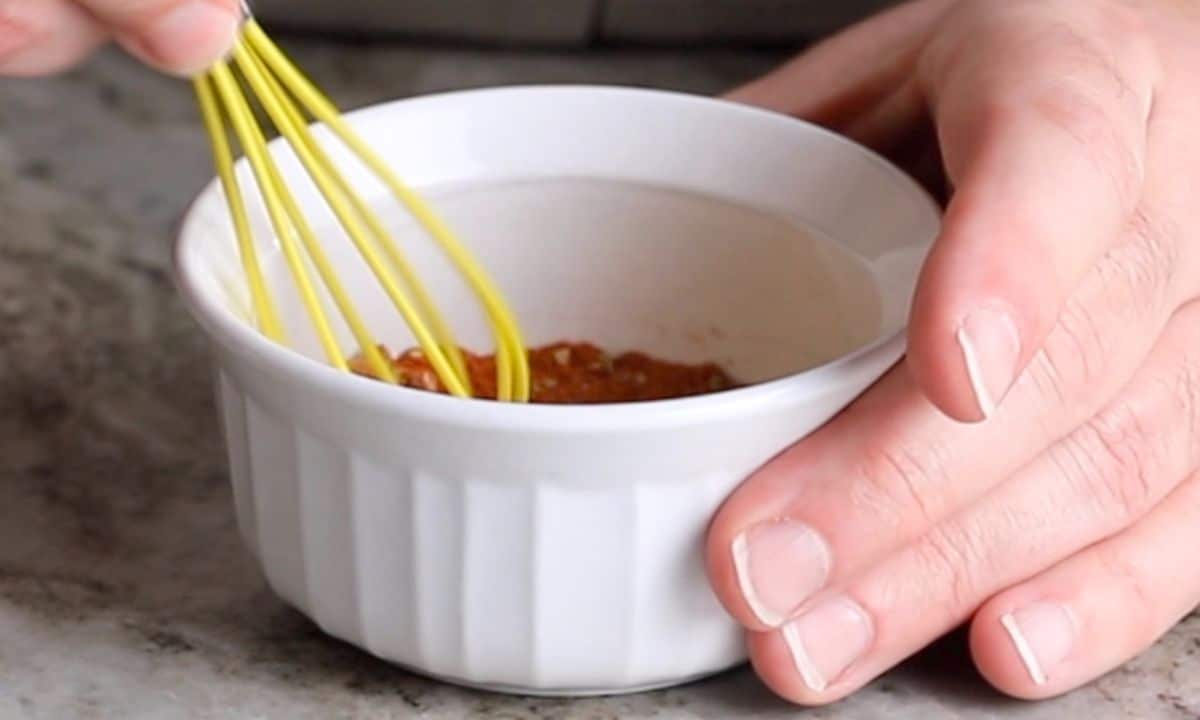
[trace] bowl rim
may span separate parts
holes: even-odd
[[[172,276],[192,316],[216,345],[250,362],[259,369],[297,379],[316,389],[343,397],[356,406],[455,425],[497,429],[578,432],[612,429],[634,430],[665,425],[698,424],[709,418],[792,405],[857,381],[867,385],[905,353],[907,324],[828,362],[772,380],[720,392],[665,400],[596,404],[520,404],[462,398],[397,386],[382,392],[380,382],[340,370],[271,341],[210,296],[196,277],[198,267],[186,249],[205,235],[196,223],[198,205],[219,189],[215,176],[197,193],[184,214],[172,254]],[[897,191],[909,194],[911,202],[932,213],[940,227],[942,210],[932,196],[914,179],[873,150],[821,126],[781,113],[720,98],[677,91],[604,84],[518,84],[426,94],[373,104],[344,113],[349,122],[389,111],[396,106],[440,103],[469,96],[572,93],[614,97],[628,101],[663,100],[783,123],[856,153],[891,175]]]

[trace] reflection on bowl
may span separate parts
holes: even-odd
[[[680,682],[737,664],[744,658],[740,632],[708,591],[700,555],[706,522],[730,490],[756,467],[830,418],[897,361],[916,271],[939,225],[938,209],[914,183],[871,153],[806,123],[714,100],[646,90],[542,86],[454,93],[379,106],[350,116],[357,127],[412,183],[425,191],[509,297],[532,345],[564,339],[593,341],[611,351],[638,350],[679,362],[715,361],[751,387],[674,401],[594,406],[518,406],[391,388],[325,367],[277,256],[266,258],[295,348],[273,346],[246,324],[236,247],[219,190],[207,188],[189,214],[177,251],[178,278],[188,303],[214,343],[239,527],[275,592],[331,633],[390,661],[454,682],[532,693],[619,692]],[[380,208],[426,280],[464,346],[490,350],[488,329],[459,279],[403,214]],[[327,216],[316,215],[332,254],[374,330],[394,351],[412,343],[406,329]],[[280,150],[279,162],[307,207],[320,206],[293,157]],[[383,188],[346,165],[368,198],[384,198]],[[269,238],[262,208],[251,204],[257,230]]]

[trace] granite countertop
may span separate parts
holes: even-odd
[[[681,688],[641,695],[571,701],[509,697],[462,690],[412,676],[324,635],[272,596],[239,543],[210,391],[210,371],[204,341],[174,295],[169,279],[169,244],[184,206],[210,174],[206,146],[186,84],[152,75],[112,52],[76,74],[48,81],[0,81],[0,719],[179,718],[545,718],[862,718],[1200,718],[1200,621],[1194,617],[1130,666],[1054,703],[1028,704],[1002,699],[973,673],[961,638],[952,637],[839,706],[802,713],[775,699],[745,669]],[[632,83],[702,92],[718,91],[767,67],[775,58],[758,53],[617,51],[588,55],[451,51],[424,47],[352,49],[306,41],[291,44],[303,64],[346,106],[412,93],[510,82],[561,81]]]

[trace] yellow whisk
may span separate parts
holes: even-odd
[[[331,321],[320,301],[317,282],[325,289],[374,375],[393,384],[399,380],[353,303],[275,163],[250,100],[254,98],[280,136],[286,140],[359,253],[409,327],[445,388],[453,395],[471,397],[472,387],[460,347],[418,276],[373,210],[359,197],[315,139],[309,124],[321,122],[380,180],[446,253],[479,298],[493,331],[497,364],[497,395],[500,400],[528,402],[530,390],[528,361],[519,327],[509,307],[477,261],[419,195],[406,185],[348,124],[337,109],[276,46],[247,10],[232,55],[193,80],[199,104],[210,138],[217,172],[229,207],[259,329],[270,338],[284,344],[284,329],[261,267],[235,170],[230,131],[245,155],[302,302],[331,365],[348,372],[349,368]],[[316,282],[309,272],[309,262],[316,271]]]

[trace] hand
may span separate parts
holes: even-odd
[[[735,99],[810,118],[895,154],[934,128],[951,194],[942,232],[924,267],[913,309],[908,358],[832,422],[779,457],[736,490],[713,521],[707,547],[710,578],[724,605],[746,627],[753,666],[769,686],[795,703],[820,704],[843,698],[944,633],[969,620],[972,656],[985,677],[1003,692],[1028,699],[1057,695],[1097,677],[1143,651],[1200,602],[1200,363],[1200,132],[1200,3],[1173,0],[917,0],[860,25],[733,94]]]
[[[239,0],[0,0],[0,75],[22,76],[47,74],[65,69],[83,59],[108,38],[114,38],[130,52],[149,64],[164,71],[185,75],[201,71],[230,48],[239,22]]]

